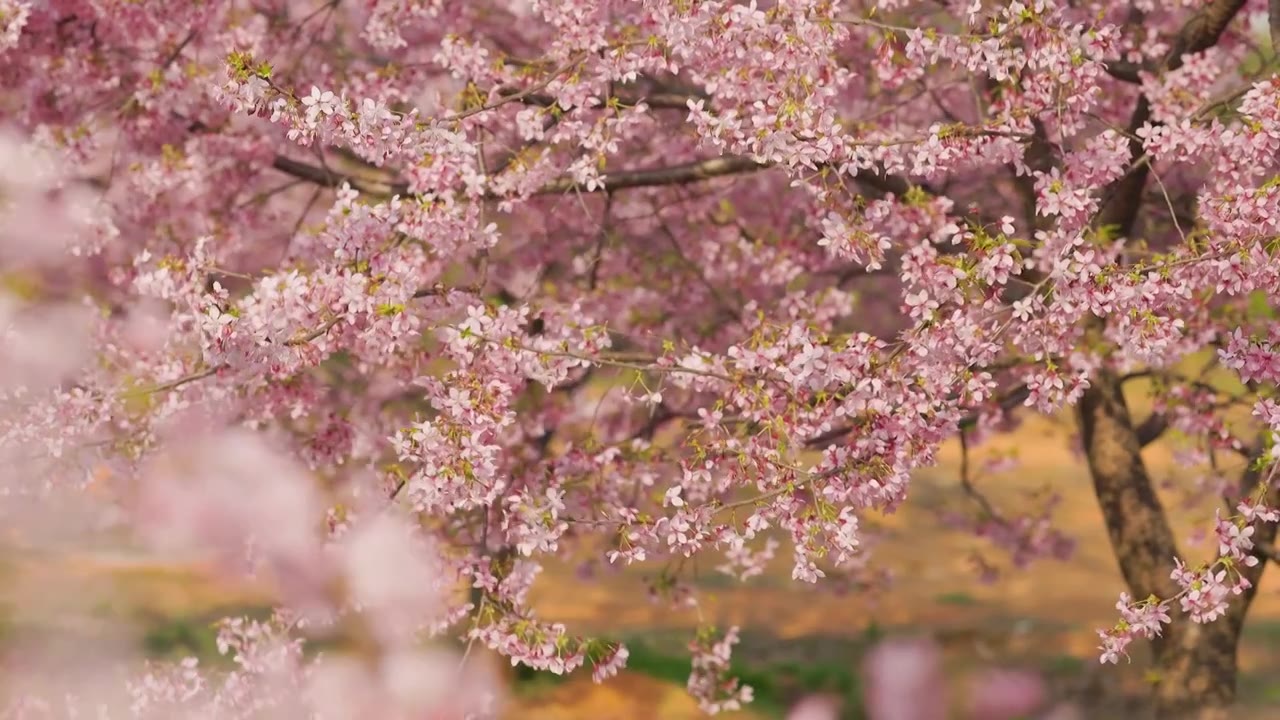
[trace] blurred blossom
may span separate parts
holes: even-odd
[[[147,717],[141,714],[125,715],[129,699],[126,684],[129,666],[138,664],[138,645],[133,628],[117,620],[105,620],[93,611],[108,596],[85,583],[85,578],[50,572],[50,564],[67,559],[63,556],[43,554],[39,557],[40,566],[6,573],[5,612],[6,637],[0,656],[0,717],[14,720],[95,717],[94,708],[107,707],[113,712],[105,717]],[[58,708],[60,712],[22,714],[13,708]]]
[[[891,640],[885,641],[869,653],[863,666],[866,683],[866,708],[870,720],[944,720],[947,716],[947,704],[945,680],[942,673],[940,648],[932,640],[921,638]]]
[[[63,164],[57,155],[25,140],[22,135],[8,128],[0,128],[0,187],[10,196],[36,192],[49,188],[58,182],[63,173]]]
[[[377,666],[348,655],[322,659],[315,665],[307,691],[311,707],[318,711],[316,717],[322,720],[353,720],[357,718],[376,718],[388,720],[416,720],[420,718],[440,718],[444,720],[461,720],[471,713],[481,713],[496,703],[495,688],[491,678],[477,670],[475,665],[460,666],[458,658],[451,653],[413,650],[393,653],[383,657]]]
[[[871,720],[942,720],[950,716],[940,647],[930,639],[886,640],[868,653],[864,665],[866,684],[866,709]],[[963,716],[968,720],[1013,720],[1030,716],[1045,705],[1048,694],[1044,680],[1037,673],[998,669],[981,672],[971,681],[967,713]],[[837,717],[836,710],[817,699],[808,699],[792,710],[791,720],[823,720]],[[1055,707],[1053,718],[1073,718],[1068,707]]]
[[[78,254],[95,248],[113,233],[97,193],[87,185],[68,182],[66,168],[57,155],[24,140],[10,131],[0,130],[0,266],[31,266],[65,260],[68,249]]]
[[[802,700],[791,709],[787,716],[787,720],[839,720],[840,703],[837,699],[825,696],[811,696]]]
[[[121,338],[128,348],[140,354],[147,354],[157,352],[163,348],[168,339],[171,330],[169,314],[158,300],[143,300],[129,307],[121,331]]]
[[[429,561],[433,550],[412,532],[408,524],[388,514],[383,514],[363,523],[343,538],[342,560],[351,600],[357,604],[383,642],[388,644],[413,640],[413,632],[428,622],[438,606],[442,570]]]
[[[970,716],[973,720],[1012,720],[1030,715],[1045,704],[1047,693],[1043,679],[1036,673],[1005,670],[993,670],[985,673],[976,678],[971,685]]]
[[[215,436],[191,441],[154,459],[144,475],[138,509],[140,525],[157,550],[209,553],[228,571],[245,570],[250,548],[285,586],[281,589],[295,601],[306,598],[312,602],[322,580],[317,519],[324,516],[312,479],[296,465],[269,449],[261,438],[244,431],[229,431]]]
[[[93,329],[91,311],[86,307],[63,304],[47,304],[27,306],[11,295],[0,293],[0,393],[16,392],[20,387],[24,394],[36,393],[54,386],[82,367],[90,356]]]
[[[1060,703],[1052,708],[1041,720],[1086,720],[1086,716],[1078,706],[1072,703]]]

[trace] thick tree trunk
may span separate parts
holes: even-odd
[[[1140,600],[1154,594],[1165,599],[1178,591],[1170,576],[1178,547],[1140,454],[1142,444],[1123,397],[1119,379],[1113,374],[1100,371],[1078,405],[1080,429],[1096,493],[1118,563],[1132,595]],[[1232,600],[1227,616],[1200,626],[1173,608],[1173,623],[1164,636],[1153,642],[1154,717],[1160,720],[1214,720],[1228,717],[1236,696],[1237,648],[1244,622],[1266,562],[1244,571],[1255,587]],[[1258,541],[1269,544],[1275,535],[1276,526],[1267,522],[1258,528]],[[1252,488],[1258,478],[1249,470],[1241,480],[1241,488]]]
[[[1199,625],[1179,616],[1155,656],[1154,717],[1160,720],[1227,720],[1231,715],[1230,708],[1236,700],[1237,649],[1244,618],[1244,603],[1238,603],[1234,607],[1241,610],[1210,624]]]
[[[1242,569],[1252,586],[1241,595],[1233,598],[1225,616],[1211,623],[1199,625],[1184,617],[1175,617],[1175,623],[1163,645],[1158,648],[1155,659],[1156,671],[1155,702],[1156,718],[1211,720],[1230,717],[1229,708],[1236,700],[1237,680],[1237,650],[1248,612],[1268,562],[1265,558],[1255,567]],[[1277,527],[1274,523],[1262,523],[1255,528],[1255,541],[1268,545],[1274,543]],[[1255,472],[1247,471],[1241,481],[1241,489],[1247,492],[1252,490],[1258,480]],[[1268,502],[1276,503],[1274,490]]]
[[[1140,430],[1133,425],[1117,376],[1105,371],[1098,374],[1079,404],[1080,430],[1096,492],[1119,565],[1133,596],[1139,600],[1152,595],[1171,597],[1178,589],[1169,576],[1179,550],[1140,454],[1142,444],[1162,430],[1160,420]],[[1157,720],[1214,720],[1227,717],[1236,692],[1236,650],[1246,614],[1255,592],[1232,598],[1229,615],[1207,625],[1196,625],[1172,607],[1173,625],[1153,645],[1155,677],[1154,706]],[[1247,0],[1225,0],[1203,5],[1172,39],[1163,69],[1176,70],[1187,56],[1213,47]],[[1151,164],[1136,164],[1107,190],[1094,227],[1112,227],[1124,238],[1133,233]],[[1132,134],[1151,119],[1151,104],[1143,94],[1130,117],[1129,129]],[[1257,529],[1258,540],[1269,543],[1275,534],[1275,526],[1267,522]],[[1131,134],[1129,155],[1133,163],[1143,154],[1143,144]],[[1245,572],[1255,587],[1267,562]],[[1251,485],[1250,473],[1246,473],[1241,484]]]

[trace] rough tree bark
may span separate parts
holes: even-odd
[[[1170,576],[1178,547],[1141,456],[1142,445],[1151,440],[1135,424],[1124,400],[1120,378],[1104,370],[1093,378],[1078,407],[1081,435],[1095,489],[1116,558],[1132,595],[1139,600],[1154,594],[1164,599],[1178,591]],[[1173,607],[1173,623],[1153,645],[1155,717],[1161,720],[1216,720],[1228,717],[1236,696],[1237,646],[1255,590],[1233,599],[1227,616],[1205,626],[1193,623]],[[1094,226],[1111,228],[1124,238],[1131,235],[1141,208],[1141,198],[1151,168],[1141,160],[1143,145],[1131,134],[1130,171],[1112,185]],[[1171,42],[1171,48],[1160,69],[1167,71],[1181,67],[1185,55],[1200,52],[1215,45],[1246,0],[1224,0],[1206,5],[1191,16]],[[1139,97],[1128,127],[1132,134],[1151,119],[1150,104],[1145,96]],[[1275,535],[1275,525],[1266,523],[1258,529],[1258,541],[1270,544]],[[1246,577],[1256,586],[1267,563],[1246,569]],[[1241,485],[1257,482],[1248,470]]]
[[[1132,595],[1140,600],[1152,594],[1168,598],[1178,591],[1169,574],[1179,550],[1140,453],[1142,443],[1123,396],[1120,381],[1114,374],[1100,373],[1079,403],[1080,430],[1094,484],[1116,558]],[[1154,716],[1160,720],[1215,720],[1228,717],[1236,697],[1237,647],[1248,611],[1265,566],[1265,561],[1243,571],[1254,587],[1232,601],[1228,615],[1212,623],[1200,625],[1173,611],[1174,624],[1153,644],[1154,686]],[[1259,544],[1271,545],[1277,532],[1274,524],[1266,523],[1257,529]],[[1258,475],[1250,469],[1241,478],[1240,489],[1246,493],[1256,485]]]

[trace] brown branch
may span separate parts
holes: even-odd
[[[1131,169],[1125,176],[1113,183],[1105,193],[1106,200],[1099,214],[1098,225],[1115,227],[1119,236],[1127,236],[1132,230],[1140,209],[1143,192],[1150,170],[1150,163],[1138,163],[1143,154],[1142,142],[1135,133],[1152,118],[1150,100],[1144,95],[1138,101],[1127,128]],[[1201,52],[1215,45],[1247,0],[1223,0],[1205,6],[1186,22],[1171,43],[1171,47],[1162,64],[1162,69],[1166,71],[1176,70],[1182,66],[1185,55]]]
[[[972,481],[970,470],[969,449],[966,431],[962,429],[959,434],[961,449],[960,483],[963,490],[981,509],[986,519],[1003,525],[1007,523],[987,497],[976,488]]]
[[[1250,607],[1257,593],[1263,575],[1270,562],[1261,562],[1251,567],[1237,563],[1235,570],[1246,584],[1240,595],[1231,598],[1224,617],[1203,625],[1198,625],[1176,615],[1165,636],[1154,644],[1161,681],[1155,686],[1155,717],[1225,718],[1234,716],[1229,709],[1236,699],[1238,669],[1237,649]],[[1253,554],[1270,559],[1275,559],[1276,523],[1262,522],[1255,525]],[[1241,488],[1256,488],[1263,479],[1255,464],[1251,461],[1240,478]],[[1270,490],[1265,501],[1269,504],[1276,503],[1276,490]]]
[[[162,62],[160,66],[161,70],[166,70],[175,62],[182,52],[198,34],[198,31],[193,29],[178,43]]]
[[[612,100],[624,106],[635,106],[642,103],[653,109],[687,110],[689,101],[699,99],[698,95],[688,93],[656,91],[651,93],[623,94],[611,95],[603,100],[606,105]],[[557,104],[557,99],[548,95],[537,93],[529,93],[518,98],[514,98],[525,104],[543,107],[550,107]],[[497,92],[502,97],[517,95],[516,91],[504,89]]]
[[[214,375],[228,366],[224,364],[219,364],[180,378],[152,387],[135,389],[121,394],[121,398],[131,398],[142,397],[147,395],[165,393],[179,388],[190,383],[195,382]]]
[[[1277,549],[1276,546],[1268,542],[1255,543],[1252,554],[1265,561],[1270,561],[1280,563],[1280,549]]]
[[[940,192],[925,184],[914,185],[908,180],[900,176],[887,173],[881,166],[873,170],[861,171],[854,180],[881,193],[890,194],[900,198],[906,195],[914,187],[918,187],[931,196],[938,196]]]
[[[1118,377],[1106,370],[1100,370],[1079,402],[1078,409],[1081,436],[1098,501],[1101,507],[1113,549],[1125,579],[1134,597],[1143,598],[1150,596],[1169,597],[1177,592],[1168,574],[1168,564],[1180,554],[1164,510],[1152,484],[1141,455],[1141,444],[1132,423]]]
[[[1039,119],[1033,119],[1034,132],[1032,141],[1027,145],[1023,158],[1023,164],[1034,173],[1047,173],[1055,167],[1054,148],[1048,137],[1047,129]],[[1032,231],[1048,229],[1052,224],[1050,218],[1037,214],[1037,193],[1035,189],[1035,175],[1030,174],[1014,175],[1015,187],[1023,202],[1025,223]]]
[[[1169,425],[1167,416],[1162,413],[1152,413],[1135,430],[1138,442],[1141,447],[1146,447],[1158,439],[1168,429]]]
[[[722,156],[671,166],[606,173],[602,180],[591,189],[583,187],[571,178],[561,178],[544,185],[534,195],[549,195],[573,193],[610,193],[627,189],[682,185],[770,169],[774,165],[758,162],[744,156]],[[277,154],[273,161],[273,169],[326,188],[336,188],[346,183],[359,192],[376,197],[406,196],[410,193],[407,183],[392,182],[333,171]],[[901,198],[914,187],[933,197],[942,197],[941,192],[925,184],[916,185],[900,176],[886,173],[881,169],[861,171],[852,178],[855,182]],[[968,212],[961,216],[964,221],[976,226],[987,226],[992,222],[979,212]],[[1032,282],[1039,278],[1033,270],[1025,270],[1017,277]],[[947,246],[938,249],[944,253],[961,250]],[[486,193],[486,199],[498,199],[496,195]]]
[[[647,187],[688,184],[730,175],[749,173],[769,168],[770,165],[759,163],[749,158],[738,156],[723,156],[674,166],[608,173],[593,190],[588,191],[571,178],[561,178],[540,188],[536,194],[560,194],[572,192],[613,192],[625,189]]]
[[[343,316],[338,316],[331,319],[318,328],[303,335],[295,337],[285,341],[284,344],[289,347],[296,347],[305,345],[318,338],[326,334],[334,327],[344,319]]]
[[[1230,23],[1246,3],[1246,0],[1221,0],[1206,5],[1187,22],[1177,36],[1165,61],[1165,70],[1176,70],[1182,66],[1184,56],[1201,52],[1215,45]]]
[[[610,224],[614,198],[614,193],[606,193],[600,226],[594,246],[588,280],[588,289],[594,291],[597,287],[600,269],[603,259],[605,245],[608,241],[611,233]]]
[[[388,197],[397,193],[397,185],[382,181],[358,177],[351,174],[331,173],[320,167],[288,158],[282,155],[278,155],[274,158],[272,166],[279,171],[322,187],[335,188],[345,183],[363,194]]]
[[[1269,0],[1268,12],[1269,16],[1268,19],[1271,45],[1274,55],[1280,56],[1280,0]]]
[[[853,430],[854,426],[842,426],[825,432],[811,438],[805,442],[805,446],[812,449],[824,449]],[[1023,404],[1031,392],[1024,383],[1012,389],[998,400],[998,408],[1003,412],[1008,412]],[[961,433],[977,425],[980,415],[979,411],[967,415],[958,422]]]
[[[1231,575],[1243,581],[1243,591],[1229,601],[1224,616],[1204,624],[1191,622],[1174,602],[1170,608],[1173,621],[1161,636],[1153,640],[1153,670],[1158,679],[1154,686],[1154,717],[1206,720],[1236,716],[1231,709],[1236,697],[1238,669],[1237,650],[1249,608],[1257,593],[1261,578],[1269,563],[1261,562],[1251,567],[1241,563],[1233,564]],[[1276,523],[1263,522],[1255,525],[1253,554],[1261,558],[1274,559]],[[1240,477],[1240,487],[1256,490],[1263,479],[1252,461]],[[1274,504],[1276,491],[1267,492],[1267,504]],[[1166,603],[1175,596],[1159,595]],[[1165,572],[1170,561],[1165,559]]]
[[[539,189],[535,194],[542,195],[576,193],[614,192],[625,189],[688,184],[731,175],[755,172],[771,167],[745,157],[735,156],[724,156],[671,166],[609,173],[593,188],[589,190],[570,178],[562,178],[551,182]],[[375,196],[409,195],[408,183],[391,183],[340,173],[332,173],[322,168],[278,155],[273,162],[273,167],[280,171],[323,187],[336,188],[345,183],[362,193]]]
[[[1147,68],[1138,64],[1120,60],[1108,60],[1104,62],[1104,68],[1107,73],[1113,77],[1128,83],[1137,84],[1141,82],[1139,73]]]
[[[442,119],[446,122],[456,122],[497,108],[512,102],[520,102],[540,92],[563,74],[580,64],[583,58],[580,56],[571,62],[553,71],[542,81],[525,89],[503,88],[497,92],[498,100],[452,114]]]
[[[399,494],[407,485],[407,479],[400,479],[389,495],[388,500],[394,501]]]

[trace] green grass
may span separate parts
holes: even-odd
[[[187,657],[197,657],[202,664],[217,665],[230,662],[216,650],[217,624],[224,618],[247,617],[264,620],[270,617],[272,611],[269,607],[250,606],[246,607],[232,607],[202,614],[172,617],[140,617],[140,624],[148,628],[143,634],[141,642],[144,651],[150,658],[175,660]]]
[[[1244,631],[1245,637],[1251,637],[1266,640],[1273,643],[1280,643],[1280,620],[1261,619],[1257,619],[1248,623]]]
[[[1044,662],[1043,667],[1044,672],[1051,676],[1070,676],[1078,674],[1086,668],[1086,662],[1082,659],[1078,657],[1069,655],[1060,655],[1050,658]]]
[[[194,619],[178,619],[151,629],[143,635],[142,642],[143,648],[148,656],[159,659],[176,659],[193,656],[199,658],[203,664],[212,661],[219,656],[216,645],[216,627],[211,623],[201,623]]]
[[[815,693],[834,695],[842,698],[844,709],[841,720],[864,720],[861,679],[857,670],[860,650],[838,661],[814,662],[783,661],[767,662],[755,661],[744,652],[735,653],[729,673],[753,689],[755,698],[751,706],[753,711],[775,717],[785,717],[787,709],[800,698]],[[658,643],[641,638],[624,639],[629,651],[627,671],[682,686],[687,682],[691,669],[691,659],[687,653],[671,650],[671,643]],[[533,693],[565,682],[568,678],[521,667],[516,669],[517,693]],[[857,645],[862,648],[880,636],[879,628],[872,626]]]
[[[967,593],[963,592],[950,592],[938,595],[935,599],[939,604],[959,606],[974,606],[979,604],[978,599]]]
[[[693,581],[696,586],[702,589],[709,590],[715,590],[736,589],[744,586],[743,582],[732,576],[719,572],[704,572],[697,576]]]

